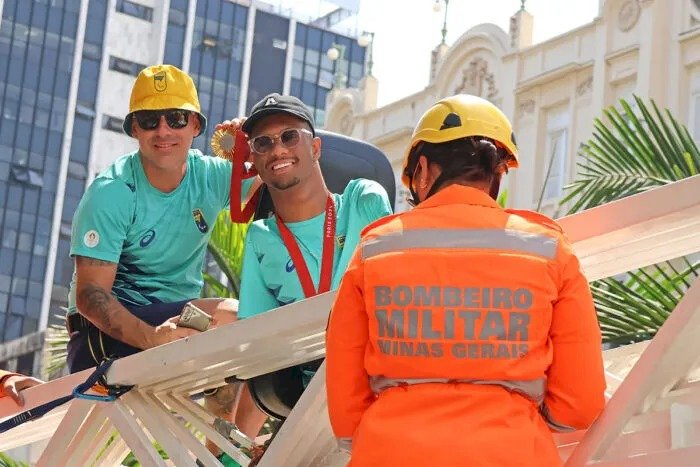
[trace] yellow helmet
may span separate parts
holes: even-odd
[[[413,133],[410,144],[405,154],[402,172],[402,181],[410,190],[410,178],[412,174],[407,172],[413,150],[419,142],[436,143],[441,143],[472,136],[482,136],[494,140],[498,146],[506,150],[508,157],[506,163],[508,168],[517,168],[519,164],[517,149],[511,123],[502,111],[489,101],[476,96],[464,94],[459,94],[442,99],[426,111],[419,121]]]
[[[172,65],[155,65],[143,69],[138,75],[132,89],[129,106],[129,112],[124,120],[123,129],[127,135],[132,136],[131,128],[134,111],[146,110],[182,109],[196,112],[200,120],[200,134],[206,130],[206,119],[201,112],[200,104],[196,88],[192,79],[187,73]]]

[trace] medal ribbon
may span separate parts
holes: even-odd
[[[254,168],[251,170],[246,170],[245,165],[245,161],[248,157],[249,152],[248,148],[247,137],[243,131],[239,130],[235,132],[235,142],[234,149],[225,153],[227,158],[232,162],[232,173],[230,189],[230,214],[231,220],[235,223],[246,223],[250,221],[258,204],[260,193],[260,188],[259,186],[244,207],[241,207],[242,184],[242,180],[258,175]],[[235,155],[237,149],[240,155]]]
[[[294,236],[279,215],[275,214],[282,239],[290,255],[296,270],[306,298],[325,292],[330,290],[332,272],[334,256],[334,245],[336,222],[335,206],[331,195],[329,194],[327,200],[325,213],[322,258],[318,290],[315,290],[309,271],[298,244]]]

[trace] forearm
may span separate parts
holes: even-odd
[[[352,438],[355,431],[364,413],[376,398],[369,385],[369,376],[363,367],[364,351],[354,352],[332,350],[326,357],[326,378],[329,417],[333,431],[337,438]]]
[[[581,272],[578,260],[571,254],[562,271],[563,283],[552,313],[552,319],[549,334],[553,348],[552,362],[547,372],[547,393],[545,398],[543,414],[553,429],[558,430],[587,428],[596,418],[605,406],[604,394],[606,385],[603,362],[601,336],[592,295],[586,279]]]
[[[605,406],[605,389],[606,385],[603,367],[601,346],[598,341],[575,343],[561,343],[554,348],[554,358],[547,374],[547,391],[543,406],[543,414],[550,427],[556,431],[567,431],[567,429],[584,429],[589,427],[598,416]]]
[[[137,348],[144,349],[155,346],[154,339],[154,328],[132,314],[112,296],[110,292],[97,284],[88,283],[82,287],[78,294],[77,301],[79,312],[94,325],[104,333],[120,341]]]
[[[17,373],[9,372],[8,371],[0,370],[0,396],[4,396],[7,395],[5,384],[10,377],[14,376],[21,376]]]

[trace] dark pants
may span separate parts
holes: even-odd
[[[134,354],[142,350],[117,340],[102,332],[96,327],[83,318],[77,316],[71,319],[71,324],[74,324],[67,348],[67,361],[70,372],[74,373],[96,366],[107,358],[119,358]],[[157,326],[169,319],[180,314],[183,307],[189,300],[177,302],[154,304],[143,306],[124,305],[133,315],[152,326]]]

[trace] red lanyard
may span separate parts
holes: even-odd
[[[279,216],[276,214],[277,223],[279,228],[282,239],[290,255],[296,270],[306,298],[307,298],[330,290],[334,253],[334,243],[336,222],[335,207],[333,200],[329,193],[327,200],[324,227],[324,231],[322,259],[318,291],[316,291],[307,266],[297,242],[292,233]]]
[[[239,130],[235,132],[235,144],[233,149],[229,151],[224,151],[224,158],[232,162],[232,174],[230,188],[230,216],[233,223],[248,223],[253,216],[259,200],[262,187],[258,187],[245,206],[241,209],[242,185],[242,180],[257,175],[257,171],[253,168],[246,170],[245,163],[249,155],[249,151],[247,137],[243,131]]]

